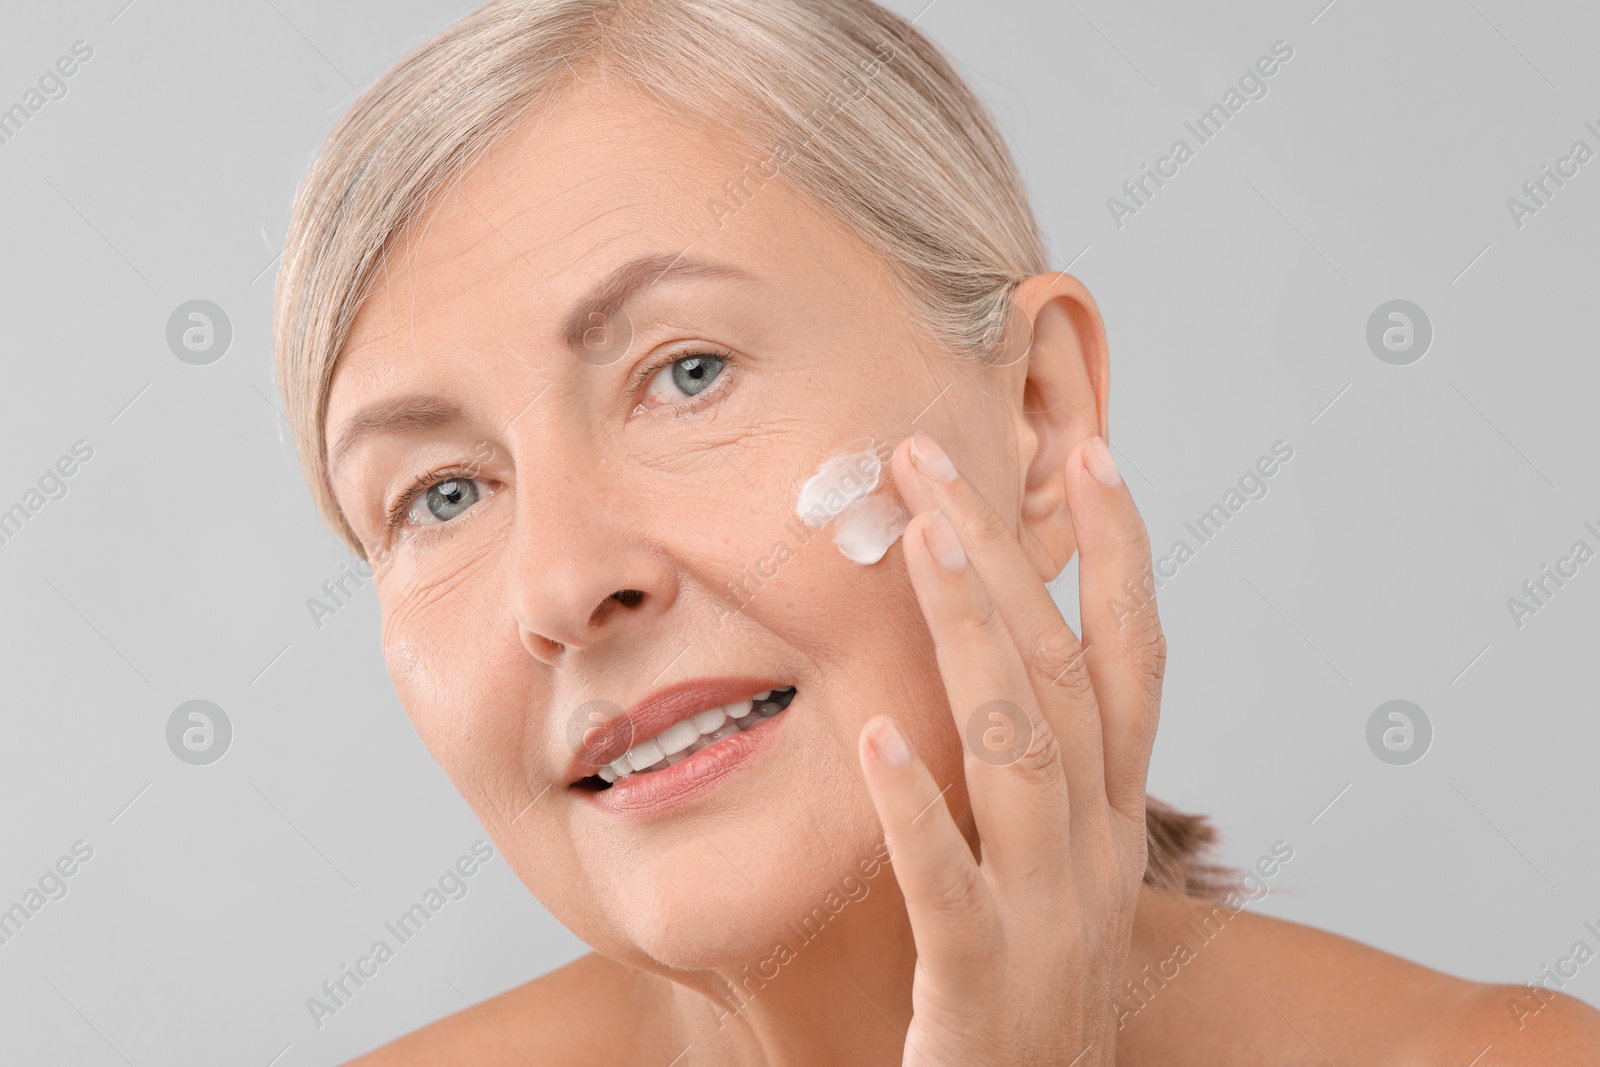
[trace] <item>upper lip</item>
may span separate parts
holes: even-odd
[[[652,691],[631,708],[594,729],[569,765],[567,775],[569,785],[595,774],[601,767],[613,762],[634,746],[698,712],[748,698],[767,690],[786,687],[787,683],[754,676],[689,679]]]

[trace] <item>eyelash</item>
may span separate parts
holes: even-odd
[[[698,357],[710,357],[723,361],[723,368],[709,389],[687,401],[664,409],[675,418],[687,415],[724,391],[723,379],[734,369],[732,354],[726,350],[707,345],[700,348],[670,353],[646,365],[631,376],[626,390],[631,394],[636,393],[661,370],[677,362]],[[455,478],[476,478],[476,468],[469,465],[439,468],[419,475],[386,511],[385,528],[391,530],[399,525],[419,496],[436,485]]]

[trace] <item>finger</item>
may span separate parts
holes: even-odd
[[[936,442],[920,431],[896,447],[892,467],[902,498],[914,513],[938,507],[954,524],[1020,653],[1043,717],[1055,736],[1062,761],[1069,799],[1101,825],[1104,821],[1103,745],[1099,707],[1085,662],[1084,647],[1064,618],[1037,571],[1009,526],[968,479],[959,472]]]
[[[907,569],[934,642],[938,665],[956,726],[963,738],[964,771],[975,824],[984,846],[984,859],[1001,879],[1046,869],[1060,870],[1069,864],[1070,813],[1064,773],[1056,738],[1044,720],[1022,659],[982,580],[970,564],[958,536],[940,511],[917,514],[908,524],[902,543]]]
[[[1067,461],[1068,504],[1080,553],[1080,619],[1089,652],[1084,659],[1100,702],[1108,802],[1118,811],[1131,815],[1142,811],[1149,761],[1157,724],[1167,649],[1157,612],[1149,540],[1146,528],[1103,438],[1097,436],[1086,439]]]
[[[944,795],[891,718],[878,715],[865,724],[858,739],[858,753],[864,776],[890,851],[890,861],[907,907],[919,962],[945,985],[977,971],[977,965],[993,952],[999,929],[992,896],[969,846],[953,820]]]

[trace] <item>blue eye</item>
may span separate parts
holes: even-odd
[[[409,526],[426,526],[442,524],[455,518],[479,501],[484,495],[475,479],[457,475],[442,477],[433,474],[431,482],[420,481],[390,512],[388,525],[393,526],[402,522]]]
[[[695,354],[675,359],[652,374],[648,382],[644,401],[648,406],[652,401],[657,405],[674,405],[695,397],[708,389],[721,374],[727,362],[723,357],[709,354]]]
[[[467,479],[452,478],[428,488],[417,502],[440,521],[447,521],[468,508],[479,498],[475,482]],[[415,504],[411,511],[417,511]]]
[[[697,356],[674,362],[670,367],[673,383],[690,396],[696,395],[710,385],[713,380],[720,374],[724,361],[716,357]]]

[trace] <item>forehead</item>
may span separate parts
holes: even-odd
[[[726,126],[687,118],[620,88],[581,85],[510,132],[426,204],[415,221],[392,239],[341,352],[336,378],[386,376],[398,354],[419,348],[427,332],[461,335],[464,326],[486,342],[498,326],[511,330],[510,300],[554,330],[557,319],[598,279],[633,255],[667,253],[739,263],[757,274],[832,289],[832,296],[849,303],[882,272],[873,251],[776,180],[762,180],[755,165],[764,157]],[[514,327],[526,339],[526,320]]]

